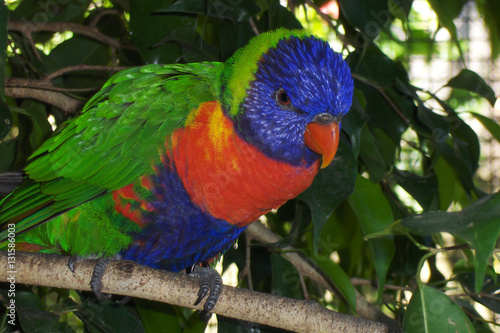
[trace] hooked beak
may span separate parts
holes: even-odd
[[[333,159],[337,150],[339,142],[339,125],[332,115],[326,113],[322,113],[314,117],[313,121],[306,126],[306,130],[304,134],[304,143],[309,149],[321,155],[322,155],[322,161],[321,168],[327,167]]]

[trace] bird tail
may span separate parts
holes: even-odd
[[[0,201],[0,248],[3,248],[6,244],[9,233],[11,233],[13,227],[15,231],[14,234],[18,234],[44,222],[52,216],[50,206],[53,202],[52,196],[42,194],[40,190],[40,184],[30,180],[26,179],[22,184],[6,197]]]

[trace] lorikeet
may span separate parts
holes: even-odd
[[[261,216],[296,196],[308,187],[321,167],[325,167],[333,160],[338,145],[341,120],[352,104],[353,82],[348,65],[326,42],[304,32],[282,29],[257,36],[224,63],[204,63],[165,65],[151,65],[125,70],[114,75],[95,96],[88,101],[80,115],[58,127],[56,133],[34,152],[24,170],[26,177],[23,183],[0,203],[0,222],[4,228],[15,222],[19,250],[67,254],[87,258],[128,259],[144,265],[177,272],[210,259],[228,249],[246,227]],[[95,272],[97,294],[106,261],[101,261]],[[5,229],[0,238],[6,240]]]

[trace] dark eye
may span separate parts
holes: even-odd
[[[279,104],[283,106],[287,106],[290,105],[290,99],[288,95],[284,89],[282,88],[280,88],[276,93],[276,99]]]

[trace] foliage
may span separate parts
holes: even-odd
[[[335,35],[352,69],[356,87],[353,107],[342,123],[342,140],[336,160],[319,174],[312,186],[296,199],[265,217],[271,229],[286,239],[272,251],[255,243],[248,249],[244,235],[237,246],[223,257],[224,269],[235,263],[243,273],[238,285],[295,298],[309,298],[339,311],[356,314],[356,290],[398,321],[406,332],[447,330],[488,332],[492,329],[472,305],[480,303],[497,315],[500,311],[498,276],[491,263],[500,232],[500,193],[483,193],[478,186],[475,174],[480,162],[480,146],[477,133],[466,123],[451,102],[410,84],[405,58],[387,56],[387,39],[396,47],[406,47],[392,35],[393,26],[403,27],[406,39],[425,38],[413,52],[432,53],[435,49],[435,35],[411,27],[412,0],[389,1],[339,0],[340,16],[336,21],[314,12],[329,1],[289,1],[289,8],[282,6],[280,1],[248,0],[177,1],[169,0],[115,0],[103,1],[81,0],[11,0],[0,9],[0,171],[20,170],[29,156],[52,132],[52,128],[71,118],[80,106],[119,68],[152,63],[223,61],[257,33],[281,27],[301,28],[302,24],[297,18],[306,9],[310,19],[322,22],[319,30]],[[9,333],[21,328],[24,332],[81,331],[84,325],[88,331],[171,332],[203,332],[205,327],[191,311],[137,299],[125,307],[89,302],[89,294],[38,287],[18,289],[19,323],[13,328],[3,318],[1,330]],[[321,287],[306,278],[302,284],[296,268],[279,256],[279,246],[292,245],[317,263],[318,268],[337,285],[347,302],[338,297],[331,298]],[[465,68],[457,76],[450,78],[446,86],[454,91],[468,91],[466,98],[482,98],[493,106],[496,100],[493,90],[477,73]],[[448,30],[460,55],[464,41],[458,37],[454,22],[466,2],[427,0],[439,19],[440,28]],[[477,8],[484,16],[490,36],[494,56],[499,55],[500,7],[495,0],[476,0]],[[496,140],[500,140],[500,126],[477,110],[472,114]],[[451,276],[445,277],[436,266],[435,254],[446,254],[452,268]],[[219,319],[219,332],[234,332],[236,326],[249,329],[251,324]],[[429,267],[430,275],[424,284],[420,274],[425,262]],[[356,284],[357,280],[378,283],[378,288]],[[8,288],[3,287],[2,302],[6,305]]]

